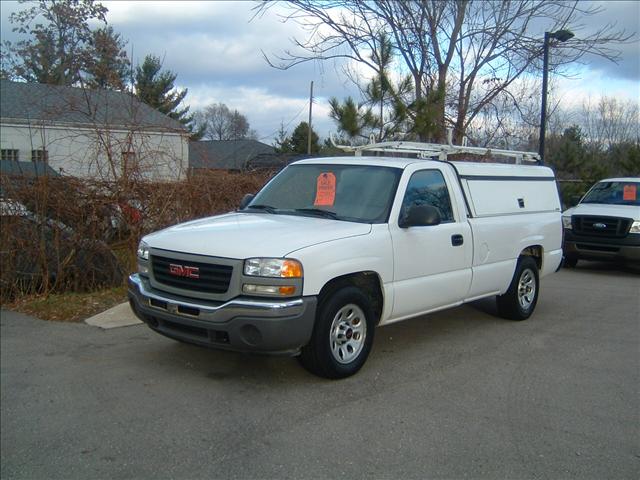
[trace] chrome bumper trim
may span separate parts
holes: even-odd
[[[139,306],[148,311],[154,311],[178,315],[183,317],[215,322],[223,322],[240,315],[271,317],[279,317],[300,314],[304,309],[304,302],[303,298],[287,299],[276,301],[270,301],[239,299],[234,299],[215,306],[199,303],[195,303],[191,300],[180,298],[172,294],[162,295],[152,291],[148,280],[143,278],[138,274],[132,274],[129,278],[129,291],[135,296]],[[194,315],[178,312],[178,307],[184,307],[198,310],[199,315]],[[165,309],[151,304],[150,299],[166,303],[169,308]]]

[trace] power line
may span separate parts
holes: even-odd
[[[303,106],[294,117],[292,117],[290,121],[286,124],[281,126],[282,129],[285,129],[289,127],[307,108],[308,107],[306,103]],[[281,130],[279,129],[268,135],[259,138],[258,140],[263,140],[268,138],[272,138]]]

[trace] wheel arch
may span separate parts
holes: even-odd
[[[523,249],[518,256],[518,260],[523,257],[529,256],[535,260],[538,270],[542,272],[544,253],[544,249],[542,245],[532,245]]]
[[[326,282],[320,291],[318,298],[318,303],[321,304],[325,298],[329,297],[338,290],[347,286],[354,286],[360,289],[371,300],[371,306],[375,316],[375,324],[377,325],[381,319],[384,306],[384,292],[380,275],[377,272],[368,270],[346,274],[334,278]]]

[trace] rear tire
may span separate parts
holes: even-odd
[[[353,286],[347,286],[338,290],[322,301],[319,306],[313,333],[309,344],[303,347],[299,360],[304,367],[313,374],[323,377],[333,379],[345,378],[354,374],[363,366],[372,347],[375,325],[373,312],[369,298],[359,289]]]
[[[539,277],[537,264],[535,260],[528,256],[523,256],[518,260],[514,276],[506,293],[497,297],[497,306],[499,315],[505,318],[518,321],[524,320],[530,317],[536,307],[539,291]]]

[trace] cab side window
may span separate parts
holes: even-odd
[[[438,209],[440,214],[442,223],[452,222],[454,221],[450,199],[447,187],[441,172],[437,170],[423,170],[414,173],[409,181],[402,205],[400,216],[401,221],[406,216],[409,208],[413,205],[430,205]]]

